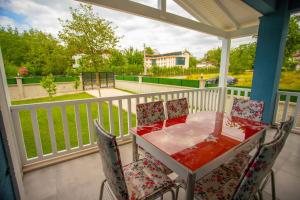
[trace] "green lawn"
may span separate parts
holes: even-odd
[[[292,72],[290,71],[286,71],[288,72],[282,72],[281,75],[279,87],[279,89],[284,90],[300,90],[300,71],[296,71]],[[242,74],[235,74],[229,73],[229,75],[238,79],[238,83],[234,86],[243,87],[251,87],[252,84],[253,72],[245,72]],[[208,79],[213,78],[219,76],[219,74],[215,73],[211,74],[203,74],[204,78],[204,79]],[[199,80],[200,76],[199,74],[196,74],[192,75],[186,76],[187,79],[195,80]]]
[[[26,110],[20,112],[21,124],[24,136],[24,140],[26,148],[28,158],[31,158],[37,156],[30,114],[30,111]],[[47,117],[47,113],[46,109],[37,109],[37,115],[38,121],[43,152],[45,154],[51,153],[51,143],[49,130]],[[54,124],[56,142],[58,150],[65,150],[65,145],[63,128],[61,111],[60,107],[55,107],[52,109],[52,113]],[[27,100],[15,101],[12,102],[13,105],[28,104],[39,103],[43,102],[56,101],[72,100],[77,99],[86,99],[94,97],[84,92],[82,93],[72,94],[60,96],[53,97],[51,101],[49,98],[40,98]],[[74,106],[67,106],[66,109],[69,130],[70,142],[72,148],[78,146],[77,133],[75,121],[75,117]],[[83,144],[89,144],[89,138],[87,116],[86,106],[82,103],[79,107],[81,126]],[[108,103],[103,103],[103,112],[104,126],[106,130],[109,130]],[[114,119],[115,135],[119,135],[118,107],[113,106],[113,115]],[[123,109],[123,129],[126,134],[128,131],[127,116],[127,112]],[[91,106],[92,114],[92,118],[96,119],[98,115],[97,103],[92,103]],[[132,118],[133,127],[136,123],[136,118],[133,113]]]

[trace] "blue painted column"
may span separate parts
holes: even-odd
[[[254,71],[253,75],[252,86],[251,99],[257,100],[261,100],[265,103],[263,117],[263,121],[267,123],[271,123],[272,122],[275,105],[276,97],[276,93],[277,93],[284,56],[284,52],[286,37],[287,37],[288,25],[290,14],[288,10],[288,1],[278,1],[277,10],[270,14],[265,15],[260,18],[260,23],[258,33],[257,45],[256,52],[256,56],[254,64]]]

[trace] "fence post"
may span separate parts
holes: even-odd
[[[140,85],[142,82],[142,77],[144,76],[138,76],[138,81]]]
[[[205,87],[206,81],[205,78],[204,80],[202,76],[199,80],[199,87],[200,89],[204,89]]]
[[[82,75],[82,73],[80,73],[79,78],[82,88],[83,91],[84,89],[84,85]]]
[[[22,77],[16,77],[16,80],[19,94],[19,98],[23,99],[24,97],[25,99],[24,88],[22,82]]]

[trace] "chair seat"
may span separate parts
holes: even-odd
[[[227,200],[232,199],[232,197],[239,183],[239,178],[236,176],[231,172],[220,167],[219,167],[201,179],[196,182],[195,188],[194,193],[195,191],[195,196],[197,199],[208,200]]]
[[[127,165],[123,167],[124,174],[126,183],[128,190],[130,200],[135,200],[144,199],[159,191],[164,192],[164,189],[168,189],[174,185],[173,181],[165,174],[152,162],[145,158],[133,163]]]
[[[150,153],[146,152],[145,153],[145,158],[146,158],[150,161],[154,163],[163,173],[167,174],[171,174],[173,171],[166,166],[158,160],[153,157]]]
[[[207,200],[224,200],[231,199],[239,183],[239,179],[235,174],[228,170],[224,169],[221,167],[215,169],[211,172],[202,178],[196,181],[194,192],[196,193],[194,195],[196,199]],[[180,186],[186,189],[186,185],[185,181],[181,179],[177,179],[176,181],[180,184]]]
[[[222,167],[233,172],[234,173],[239,177],[243,174],[247,167],[250,161],[251,157],[248,153],[248,151],[244,151],[238,154],[232,159],[228,162],[222,165]]]

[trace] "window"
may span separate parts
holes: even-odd
[[[183,57],[176,57],[176,65],[185,65],[185,58]]]
[[[156,59],[152,59],[152,66],[156,66],[157,64],[156,63]]]

